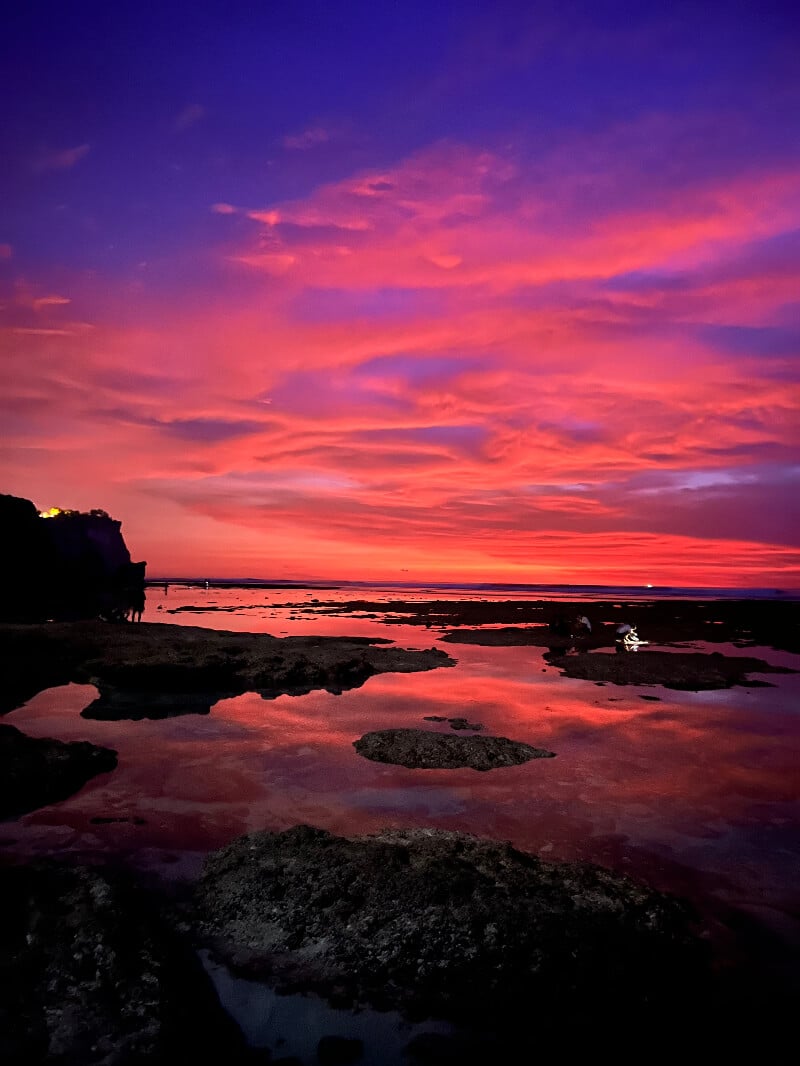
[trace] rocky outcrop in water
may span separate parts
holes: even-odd
[[[730,642],[743,646],[763,645],[793,652],[800,652],[800,605],[796,593],[783,597],[778,593],[771,599],[738,599],[685,600],[669,598],[631,602],[607,600],[499,600],[351,601],[325,601],[289,604],[305,614],[341,616],[376,616],[385,624],[416,625],[439,629],[459,628],[442,637],[453,643],[565,647],[575,642],[576,634],[560,632],[563,620],[585,615],[592,623],[591,633],[579,635],[579,648],[614,646],[617,626],[623,622],[637,627],[640,636],[654,645],[688,641]],[[504,626],[503,630],[470,629],[477,626]]]
[[[555,753],[503,737],[487,736],[459,736],[418,729],[389,729],[369,732],[353,743],[357,753],[372,761],[395,764],[418,769],[450,769],[467,767],[479,771],[487,771],[501,767],[516,766],[533,759],[554,757]]]
[[[113,627],[100,622],[0,625],[0,654],[9,692],[0,694],[0,712],[19,706],[13,699],[28,698],[39,690],[68,682],[96,684],[100,695],[83,713],[87,719],[158,718],[190,713],[207,713],[217,700],[256,690],[268,699],[283,694],[302,694],[321,687],[335,693],[362,685],[369,677],[381,672],[415,672],[453,665],[453,660],[440,649],[411,650],[388,646],[391,642],[363,638],[297,637],[277,638],[270,635],[219,631],[204,628],[151,623]]]
[[[478,732],[484,729],[483,723],[471,723],[464,717],[448,717],[436,715],[423,716],[423,720],[435,722],[447,722],[452,730],[468,730]]]
[[[3,724],[0,728],[0,819],[14,818],[33,810],[65,799],[79,790],[88,781],[98,774],[113,770],[117,764],[117,755],[115,751],[86,742],[63,742],[55,739],[30,737],[12,726]]]
[[[623,651],[618,654],[585,653],[576,655],[549,654],[544,657],[567,676],[620,685],[660,685],[673,690],[696,691],[729,688],[735,685],[746,685],[750,687],[769,687],[769,682],[751,677],[751,673],[795,673],[791,669],[772,665],[761,659],[741,656],[725,656],[720,653],[674,653],[642,650],[633,652]]]

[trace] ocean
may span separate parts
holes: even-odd
[[[414,597],[433,595],[439,598],[457,598],[470,597],[593,601],[622,598],[629,601],[656,599],[716,599],[800,600],[800,588],[657,586],[593,585],[569,584],[433,582],[312,580],[305,582],[284,580],[241,578],[154,577],[147,580],[149,585],[157,586],[165,584],[205,587],[206,581],[212,588],[267,588],[276,590],[311,589],[343,592],[350,598],[374,593],[381,594],[391,592]]]

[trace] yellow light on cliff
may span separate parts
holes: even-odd
[[[57,507],[53,507],[48,510],[39,512],[39,517],[44,518],[51,518],[56,516],[62,513],[62,509]]]

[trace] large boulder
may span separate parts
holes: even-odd
[[[196,890],[194,925],[202,941],[237,972],[274,983],[280,991],[316,991],[340,1005],[368,1005],[381,1010],[400,1010],[410,1018],[443,1017],[470,1025],[480,1019],[512,1030],[546,1029],[560,1019],[577,1023],[623,1015],[627,1018],[673,1017],[694,996],[703,967],[703,949],[690,933],[688,909],[679,901],[603,869],[583,864],[548,864],[509,845],[433,829],[387,830],[374,836],[343,838],[304,825],[282,832],[259,832],[240,838],[209,857]]]

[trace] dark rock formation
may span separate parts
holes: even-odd
[[[434,715],[423,716],[423,720],[437,722],[448,722],[453,730],[462,730],[481,731],[484,727],[482,723],[470,723],[465,717],[446,717]]]
[[[390,729],[367,733],[353,744],[357,752],[369,760],[421,769],[449,769],[467,767],[480,771],[486,771],[500,767],[518,765],[534,759],[554,757],[555,753],[503,737],[483,736],[458,736],[416,729]]]
[[[240,1062],[244,1049],[241,1034],[220,1007],[215,993],[194,954],[165,929],[148,904],[123,877],[96,869],[72,868],[47,862],[3,869],[3,912],[0,918],[0,983],[5,991],[0,1001],[0,1060],[7,1066],[142,1066],[149,1064]]]
[[[372,675],[383,672],[412,672],[453,665],[453,660],[438,648],[421,651],[374,644],[366,638],[275,637],[265,634],[238,633],[175,625],[143,623],[139,625],[110,626],[98,621],[0,626],[1,667],[12,694],[24,693],[27,698],[49,685],[71,681],[97,685],[101,696],[82,713],[90,718],[157,718],[186,713],[207,713],[216,700],[254,690],[268,699],[284,693],[301,694],[320,687],[336,693],[361,685]],[[5,701],[4,711],[18,705]]]
[[[559,1020],[574,1024],[635,1018],[637,1024],[653,1021],[653,1014],[680,1021],[680,1005],[696,996],[702,950],[689,932],[687,911],[682,903],[597,867],[581,864],[548,864],[503,844],[431,829],[387,830],[377,835],[347,839],[301,825],[281,833],[260,832],[238,839],[209,858],[197,887],[194,922],[201,939],[237,972],[269,981],[283,991],[315,991],[339,1005],[368,1005],[381,1010],[398,1009],[411,1018],[442,1017],[469,1024],[481,1019],[525,1034],[533,1043]],[[555,1030],[561,1042],[570,1034]]]
[[[769,687],[769,682],[748,677],[752,673],[795,673],[787,668],[773,666],[763,660],[747,657],[729,657],[716,652],[711,654],[646,651],[623,651],[618,654],[545,655],[547,659],[567,676],[595,681],[599,683],[610,682],[619,685],[662,685],[666,688],[691,691],[720,689],[740,685],[752,687]]]
[[[91,824],[104,825],[110,824],[125,823],[136,825],[142,825],[147,824],[144,818],[137,816],[96,816],[89,819]]]
[[[622,622],[636,626],[642,639],[661,644],[698,640],[768,646],[800,653],[800,599],[796,595],[784,598],[700,600],[658,599],[635,602],[613,601],[506,600],[356,601],[344,602],[326,601],[311,605],[300,603],[294,605],[305,613],[342,616],[375,612],[385,624],[420,625],[439,628],[499,625],[508,627],[503,634],[494,637],[489,629],[480,631],[486,639],[469,636],[465,642],[461,638],[469,632],[463,628],[447,636],[450,642],[566,646],[573,642],[573,634],[555,632],[564,618],[588,615],[592,620],[592,633],[580,639],[581,647],[613,646],[616,626]]]
[[[87,513],[65,510],[42,518],[31,501],[8,495],[0,495],[0,528],[3,532],[4,595],[0,610],[2,618],[12,620],[106,617],[120,620],[144,606],[144,563],[133,563],[121,533],[121,524],[99,509]]]
[[[63,742],[58,740],[31,738],[11,725],[0,725],[0,819],[15,818],[22,814],[64,799],[78,791],[85,783],[98,774],[112,770],[117,766],[116,752],[87,742]]]
[[[547,627],[541,626],[513,627],[506,626],[498,628],[448,630],[439,638],[442,642],[493,647],[542,647],[567,649],[575,645],[575,640],[571,637],[551,632]],[[601,634],[596,634],[591,643],[598,647],[613,641],[613,637],[605,642]],[[583,647],[587,646],[588,639],[581,642]]]
[[[202,692],[160,692],[148,690],[120,688],[99,684],[100,695],[81,712],[82,717],[93,720],[110,721],[129,720],[133,721],[162,719],[190,714],[209,715],[213,705],[223,699],[242,694],[238,691],[225,691],[212,688]]]

